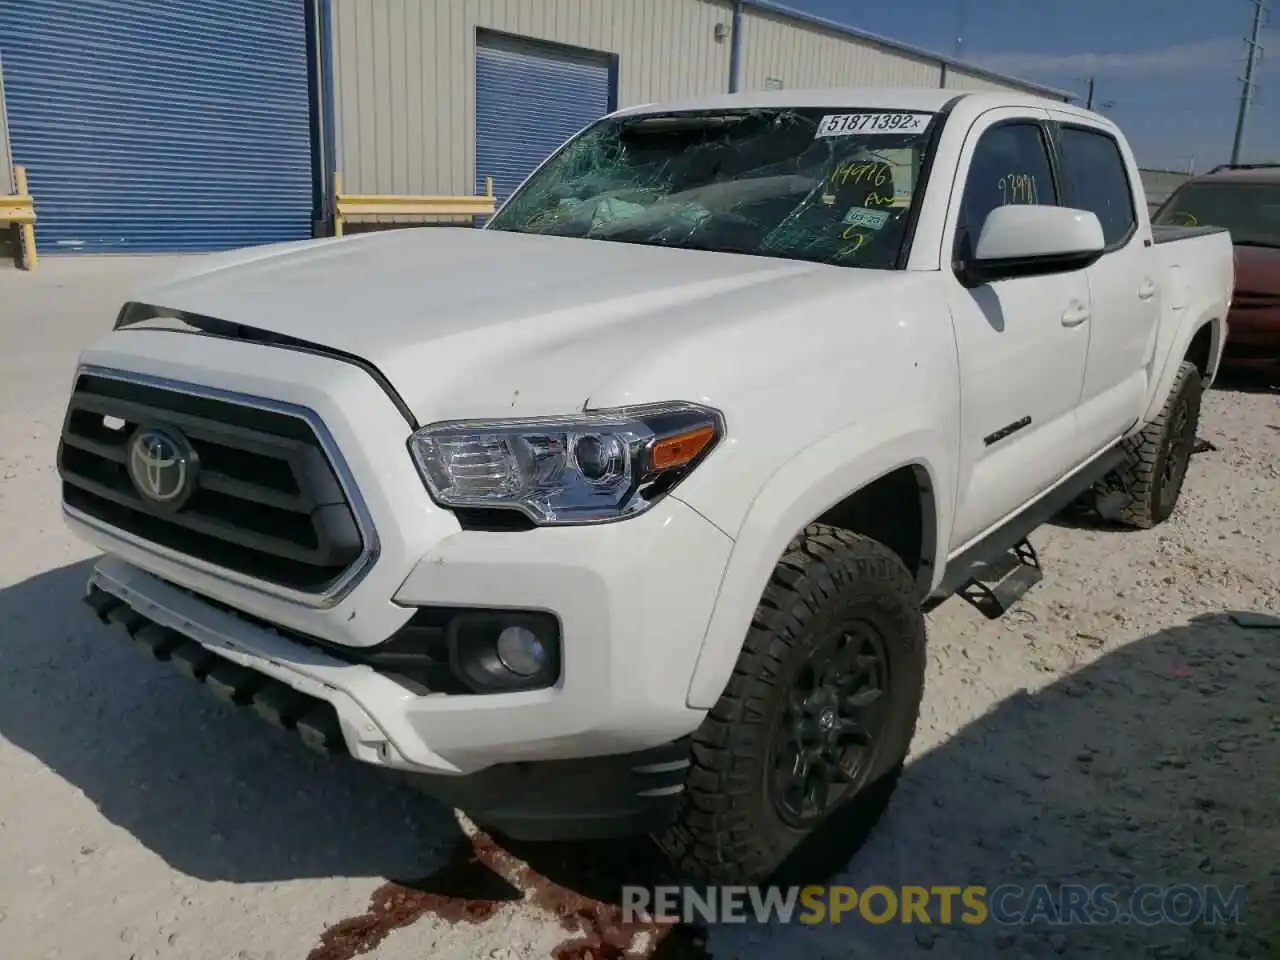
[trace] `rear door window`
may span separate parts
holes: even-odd
[[[1101,131],[1077,127],[1062,127],[1059,131],[1059,151],[1064,187],[1064,203],[1068,206],[1093,212],[1101,223],[1105,242],[1108,247],[1121,246],[1136,230],[1137,220],[1133,202],[1133,192],[1120,149],[1114,138]]]

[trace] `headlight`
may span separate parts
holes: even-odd
[[[559,417],[482,421],[453,421],[426,426],[410,437],[409,448],[433,498],[447,508],[495,508],[520,510],[537,524],[550,525],[599,522],[624,518],[642,512],[700,462],[724,436],[723,418],[717,410],[690,403],[668,403],[589,412]]]

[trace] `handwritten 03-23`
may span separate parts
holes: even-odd
[[[921,113],[879,112],[830,115],[824,116],[818,125],[815,136],[819,138],[828,137],[875,134],[886,135],[914,134],[923,131],[928,123],[930,115]]]

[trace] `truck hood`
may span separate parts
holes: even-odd
[[[902,273],[860,270],[769,258],[472,229],[417,228],[247,249],[200,258],[179,272],[135,292],[134,300],[275,334],[357,356],[379,368],[420,423],[453,418],[570,413],[585,407],[666,399],[706,400],[735,352],[760,352],[760,332],[785,343],[789,323],[803,321],[805,303],[841,291],[884,286]]]

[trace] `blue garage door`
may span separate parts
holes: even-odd
[[[614,105],[612,60],[605,54],[548,47],[509,38],[481,37],[477,47],[476,76],[476,191],[482,193],[486,175],[493,178],[496,197],[504,200],[538,164],[583,126],[611,111]]]
[[[97,252],[211,250],[311,237],[313,186],[307,26],[303,0],[0,0],[0,37],[13,159],[26,167],[39,218],[36,234],[40,250]]]

